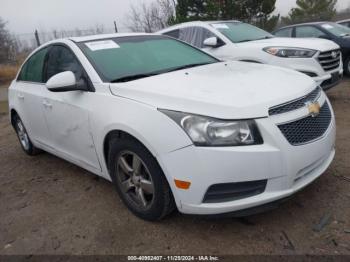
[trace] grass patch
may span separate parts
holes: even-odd
[[[17,73],[19,66],[17,65],[0,65],[0,83],[7,83],[13,80],[15,77]]]

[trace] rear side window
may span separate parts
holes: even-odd
[[[275,33],[274,35],[278,37],[292,37],[292,34],[293,28],[284,28],[286,29],[282,29],[276,32]]]
[[[198,48],[204,48],[204,43],[203,45],[204,40],[211,37],[215,37],[215,35],[210,31],[205,28],[199,27],[186,27],[188,28],[184,28],[180,29],[178,39],[194,46]]]
[[[40,50],[30,57],[26,63],[23,66],[19,75],[18,80],[23,81],[42,83],[44,83],[43,70],[44,63],[46,55],[48,51],[48,47]]]
[[[66,71],[71,71],[75,74],[76,78],[77,79],[81,79],[83,74],[83,69],[82,67],[75,56],[72,51],[67,48],[63,46],[58,46],[58,45],[52,47],[48,55],[48,57],[45,76],[46,81],[56,74]]]
[[[296,37],[299,38],[318,38],[323,36],[327,36],[322,31],[312,26],[302,26],[300,27],[296,27]]]
[[[168,35],[166,36],[172,37],[178,39],[179,37],[179,29],[171,31],[170,31],[163,34],[164,35]]]

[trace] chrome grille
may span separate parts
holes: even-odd
[[[331,122],[332,117],[330,108],[327,102],[325,102],[320,111],[319,115],[315,117],[309,116],[305,118],[289,123],[280,125],[278,127],[286,138],[290,144],[296,146],[308,143],[318,139],[324,135],[328,128]]]
[[[303,97],[293,101],[280,105],[273,107],[269,109],[269,114],[270,116],[285,113],[305,107],[306,103],[309,102],[313,102],[317,100],[320,96],[321,92],[321,88],[317,86],[317,88],[307,95]]]
[[[330,71],[335,69],[338,68],[341,62],[341,52],[338,48],[337,50],[333,50],[325,52],[320,53],[317,59],[319,59],[318,60],[322,67],[325,71]]]

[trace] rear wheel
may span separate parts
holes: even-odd
[[[126,206],[137,216],[146,220],[155,221],[161,219],[174,210],[175,205],[170,188],[161,169],[156,160],[153,156],[144,146],[134,139],[129,137],[120,139],[113,139],[110,144],[109,157],[109,168],[112,179],[121,198]]]
[[[22,121],[21,120],[18,116],[14,116],[14,126],[20,143],[22,148],[28,155],[32,156],[36,155],[42,151],[33,145],[25,128]]]

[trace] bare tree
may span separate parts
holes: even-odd
[[[127,22],[126,26],[133,32],[145,32],[149,33],[157,31],[164,28],[168,26],[170,21],[173,19],[175,10],[175,4],[174,0],[157,0],[149,4],[143,3],[139,6],[132,5],[130,8],[130,13],[127,17]]]
[[[5,22],[0,16],[0,64],[2,63],[6,63],[14,60],[14,58],[16,54],[16,47],[15,42],[9,31],[7,30],[6,26],[7,22]]]

